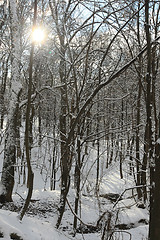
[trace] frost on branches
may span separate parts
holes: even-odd
[[[10,24],[12,39],[11,37],[12,42],[11,61],[11,68],[10,91],[10,95],[9,99],[10,99],[8,111],[7,125],[6,130],[6,135],[4,153],[4,159],[2,173],[1,182],[3,191],[1,193],[0,198],[0,202],[12,201],[12,192],[14,184],[14,166],[16,162],[16,140],[18,117],[19,103],[18,105],[21,90],[20,75],[19,61],[20,59],[19,28],[18,30],[19,23],[18,25],[17,8],[17,4],[16,0],[10,0],[9,3],[10,8],[9,10],[10,20]]]

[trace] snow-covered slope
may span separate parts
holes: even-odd
[[[118,162],[114,163],[106,170],[104,160],[102,157],[101,161],[99,189],[100,189],[99,193],[96,197],[95,190],[95,173],[96,169],[92,163],[95,162],[96,157],[96,153],[92,152],[86,163],[85,169],[83,172],[82,178],[84,185],[82,189],[81,202],[81,213],[79,216],[84,223],[96,226],[97,222],[103,214],[105,212],[100,225],[104,227],[109,215],[111,218],[111,228],[114,228],[114,239],[121,240],[127,240],[131,239],[136,240],[143,240],[147,239],[148,231],[148,211],[142,208],[138,208],[137,204],[134,198],[131,199],[132,191],[127,191],[122,195],[122,199],[113,207],[116,202],[104,196],[111,193],[120,194],[124,192],[124,190],[134,185],[134,178],[127,173],[128,169],[127,165],[123,166],[124,179],[120,179],[119,168]],[[34,170],[35,175],[34,182],[33,200],[30,205],[29,209],[22,222],[18,218],[18,214],[22,206],[27,193],[27,187],[16,183],[14,190],[13,203],[5,206],[1,206],[0,213],[0,239],[46,240],[64,240],[68,239],[101,240],[102,238],[103,232],[100,228],[95,231],[85,231],[82,233],[77,233],[75,237],[73,234],[73,215],[68,205],[67,204],[66,209],[61,226],[58,230],[55,228],[57,217],[57,209],[59,202],[59,196],[60,192],[58,188],[54,191],[49,191],[49,183],[44,181],[45,177],[45,173],[41,175],[35,165]],[[67,199],[74,210],[74,205],[75,191],[72,185]],[[1,164],[2,162],[2,154],[1,156]]]

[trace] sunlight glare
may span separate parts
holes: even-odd
[[[33,29],[32,32],[31,36],[32,42],[37,43],[43,43],[45,39],[45,33],[44,29],[40,28],[41,27],[37,27]]]

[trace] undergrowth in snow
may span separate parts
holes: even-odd
[[[86,225],[92,226],[92,228],[78,224],[78,229],[76,235],[73,229],[73,215],[70,208],[74,209],[74,202],[75,194],[74,185],[72,185],[68,196],[68,200],[70,207],[67,204],[61,226],[57,231],[56,227],[57,213],[60,193],[59,184],[57,181],[56,190],[50,191],[49,176],[48,170],[49,166],[45,165],[41,174],[37,163],[37,154],[36,149],[33,152],[34,160],[33,157],[34,181],[34,189],[31,203],[27,212],[22,221],[19,221],[18,216],[27,195],[27,190],[26,186],[22,184],[22,180],[18,184],[18,175],[15,184],[13,199],[13,203],[9,203],[0,206],[0,239],[44,240],[63,240],[67,239],[88,240],[101,240],[104,234],[103,230],[108,228],[107,227],[106,223],[110,222],[110,229],[114,230],[113,237],[114,240],[143,240],[147,239],[148,231],[148,209],[139,207],[135,197],[131,196],[136,194],[136,190],[126,190],[135,185],[133,176],[128,174],[128,165],[123,163],[123,172],[124,178],[120,180],[119,167],[119,162],[114,162],[107,170],[105,166],[105,156],[103,155],[100,162],[100,171],[99,192],[97,195],[95,189],[96,153],[93,149],[86,158],[85,167],[82,172],[82,185],[80,203],[80,212],[79,216]],[[2,165],[3,154],[0,155]],[[107,230],[104,239],[107,239]]]

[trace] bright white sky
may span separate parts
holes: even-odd
[[[34,43],[43,43],[45,41],[46,35],[44,29],[40,27],[35,27],[37,28],[33,28],[31,35],[31,38]]]

